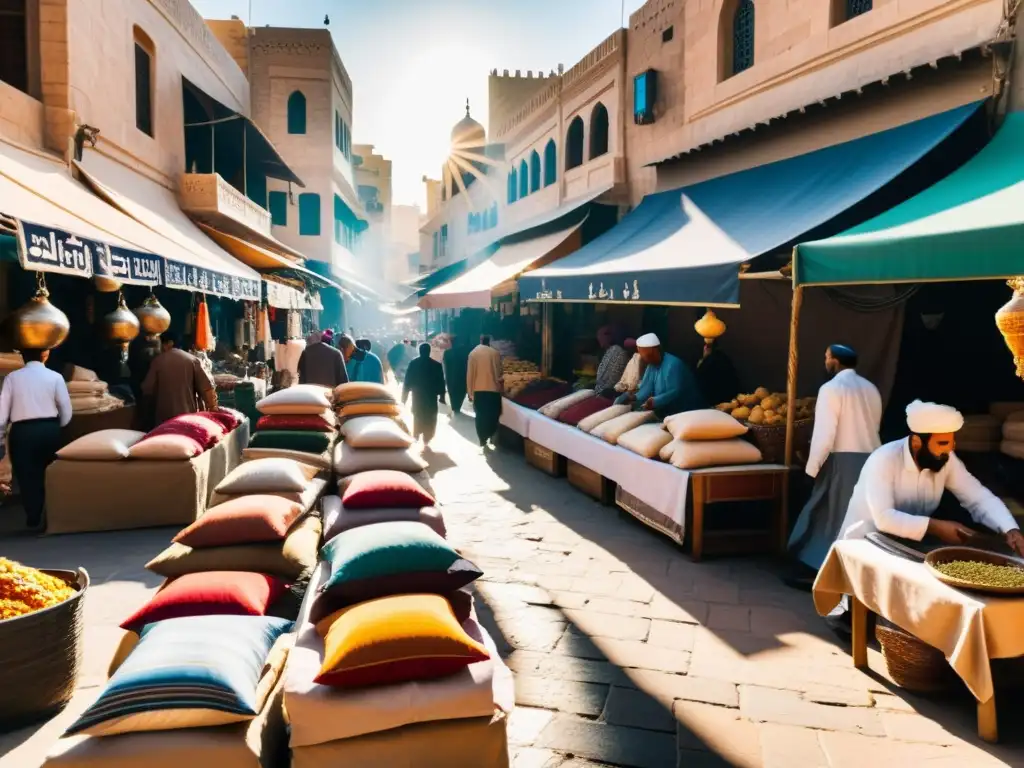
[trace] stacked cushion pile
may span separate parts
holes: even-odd
[[[351,419],[363,416],[378,416],[396,418],[400,415],[400,407],[392,391],[386,385],[368,382],[350,382],[337,386],[333,392],[333,399],[339,422],[343,430],[346,422]]]
[[[753,464],[762,461],[761,451],[753,444],[742,438],[748,432],[747,427],[729,415],[715,410],[697,410],[669,416],[664,421],[664,425],[672,440],[664,445],[660,451],[661,458],[682,469],[694,469],[713,466],[727,466]]]
[[[247,459],[279,457],[292,458],[323,469],[329,469],[331,458],[331,450],[336,438],[336,421],[331,405],[329,390],[311,385],[297,385],[274,393],[259,401],[256,406],[261,415],[256,424],[254,433],[244,454]]]
[[[338,478],[345,478],[363,472],[378,470],[389,470],[406,473],[420,473],[427,467],[399,415],[399,406],[391,390],[385,386],[372,383],[353,382],[341,385],[334,390],[334,397],[343,438],[336,446],[333,458],[333,469]]]

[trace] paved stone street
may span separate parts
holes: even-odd
[[[516,674],[518,706],[509,727],[514,768],[570,768],[609,764],[641,768],[723,766],[778,768],[860,768],[871,764],[955,768],[1024,765],[1024,739],[1006,695],[1000,702],[1002,744],[993,748],[976,739],[973,702],[966,698],[938,701],[904,695],[886,679],[880,654],[870,651],[872,674],[860,673],[814,613],[809,596],[783,587],[768,563],[744,558],[695,563],[661,536],[584,497],[563,480],[549,479],[509,452],[481,452],[472,438],[472,419],[463,416],[452,429],[442,427],[432,459],[435,491],[445,510],[451,540],[487,573],[478,585],[478,609]],[[3,541],[3,553],[34,565],[86,565],[95,583],[87,605],[86,664],[78,697],[66,711],[42,728],[0,737],[1,768],[34,768],[65,725],[94,698],[120,633],[116,624],[143,601],[159,581],[141,566],[164,546],[171,532],[164,530]]]

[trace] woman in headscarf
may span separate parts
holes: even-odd
[[[620,327],[612,325],[607,325],[598,330],[597,336],[598,343],[605,352],[598,366],[594,390],[598,394],[611,398],[615,398],[615,386],[620,380],[632,356],[623,346],[624,334]]]
[[[410,362],[405,377],[402,398],[403,403],[407,403],[410,392],[413,397],[412,409],[414,418],[413,435],[416,439],[423,437],[424,445],[429,445],[435,435],[438,413],[439,402],[444,402],[445,394],[445,380],[442,365],[431,358],[431,346],[425,342],[419,345],[419,357]]]

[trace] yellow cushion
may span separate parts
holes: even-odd
[[[349,382],[335,387],[333,394],[336,403],[347,403],[352,401],[370,399],[388,399],[394,401],[394,393],[385,385],[369,382]]]
[[[358,416],[368,416],[372,415],[387,416],[397,415],[401,412],[398,405],[394,403],[380,402],[351,402],[342,406],[339,414],[342,419],[347,419]]]

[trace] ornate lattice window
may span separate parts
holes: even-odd
[[[740,0],[733,18],[733,39],[732,74],[737,74],[751,67],[754,61],[755,13],[753,0]]]
[[[846,18],[850,19],[868,12],[872,10],[873,3],[872,0],[846,0]]]

